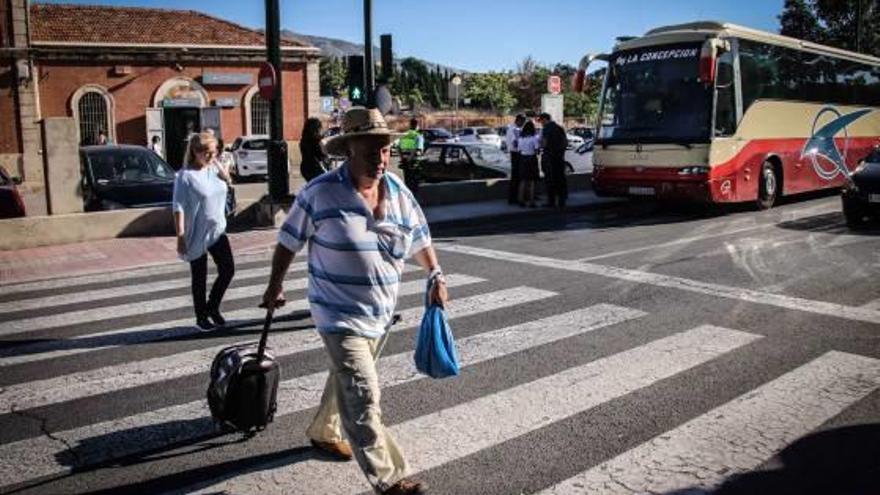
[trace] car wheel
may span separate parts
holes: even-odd
[[[770,209],[775,203],[778,197],[779,191],[779,179],[772,163],[766,160],[762,165],[758,186],[758,197],[756,203],[757,208],[761,210]]]
[[[851,228],[856,229],[863,227],[865,223],[866,213],[863,207],[857,200],[846,195],[842,195],[842,207],[847,226]]]

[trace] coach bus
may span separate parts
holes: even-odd
[[[593,185],[597,194],[609,196],[648,196],[719,203],[754,202],[758,208],[770,208],[780,196],[841,186],[858,163],[880,142],[880,59],[864,55],[727,23],[701,22],[656,28],[637,38],[620,38],[610,55],[587,55],[581,60],[574,84],[581,90],[588,65],[597,58],[608,63],[601,95],[594,160]]]

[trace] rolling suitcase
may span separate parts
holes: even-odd
[[[276,399],[281,370],[278,362],[266,350],[266,344],[274,310],[268,309],[259,344],[255,348],[253,343],[229,346],[221,350],[216,356],[212,364],[207,396],[209,406],[213,419],[223,427],[236,429],[247,434],[253,434],[263,429],[273,420],[277,405]]]

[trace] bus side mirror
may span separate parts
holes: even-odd
[[[22,178],[17,176],[13,176],[15,177],[11,177],[11,180],[14,185],[21,185],[22,183]]]
[[[705,85],[710,85],[715,82],[716,72],[716,59],[722,53],[730,49],[730,45],[728,41],[715,38],[709,38],[703,44],[700,51],[699,70],[699,80]]]
[[[586,54],[580,61],[572,83],[573,91],[580,93],[588,89],[589,83],[588,79],[586,76],[589,65],[596,60],[608,61],[609,57],[607,54]]]

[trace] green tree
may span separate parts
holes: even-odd
[[[876,0],[786,0],[782,13],[779,17],[782,34],[849,50],[854,50],[880,57],[880,1]]]
[[[319,65],[320,91],[321,96],[335,96],[342,92],[346,85],[347,77],[347,67],[341,59],[335,57],[321,58]]]
[[[511,110],[516,103],[516,99],[510,89],[510,83],[511,75],[504,73],[499,73],[492,72],[483,74],[472,74],[466,80],[463,94],[464,98],[469,98],[474,105],[490,109],[497,112],[507,112]]]

